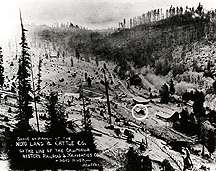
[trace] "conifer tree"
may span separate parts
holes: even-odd
[[[134,147],[130,147],[126,155],[126,165],[125,170],[128,171],[135,170],[133,171],[138,170],[139,170],[139,165],[138,156],[137,152],[132,148]]]
[[[73,67],[74,66],[73,57],[71,57],[71,67]]]
[[[99,58],[98,60],[99,57],[97,55],[95,59],[97,68],[99,65]]]
[[[82,98],[83,104],[83,120],[84,132],[85,132],[87,141],[89,142],[90,148],[93,153],[96,152],[96,147],[94,137],[92,131],[91,115],[89,109],[86,110],[85,107],[85,99],[83,93],[82,83],[81,82],[80,89],[80,98]]]
[[[2,49],[0,46],[0,86],[3,87],[4,81],[4,73],[3,60]]]
[[[75,48],[75,55],[79,62],[80,57],[80,53],[78,48]]]
[[[41,73],[42,61],[41,57],[39,57],[38,70],[38,75],[37,73],[38,78],[38,82],[37,86],[38,94],[40,93],[41,87],[41,81],[42,83],[41,77]]]
[[[214,81],[212,86],[213,90],[213,91],[216,95],[216,81]]]
[[[26,130],[31,129],[30,125],[29,124],[29,119],[33,117],[32,115],[33,111],[31,104],[32,98],[30,94],[31,88],[30,81],[32,80],[30,79],[31,73],[30,75],[31,64],[30,55],[28,51],[29,48],[27,43],[26,41],[26,37],[25,32],[28,30],[24,29],[24,27],[22,22],[21,11],[20,13],[21,29],[22,33],[21,31],[22,36],[21,37],[21,41],[20,46],[21,44],[21,55],[19,59],[19,64],[17,76],[18,82],[18,102],[19,112],[17,116],[18,123],[17,124],[17,128],[21,130]]]
[[[197,119],[198,123],[200,123],[202,119],[201,118],[205,117],[205,109],[203,105],[205,101],[205,96],[203,92],[201,91],[196,90],[193,96],[192,100],[194,101],[193,106],[193,112],[195,115]]]
[[[48,122],[46,124],[46,129],[48,133],[57,135],[61,135],[66,133],[65,122],[66,122],[64,114],[65,113],[65,109],[64,106],[59,103],[58,102],[58,94],[55,92],[51,92],[50,95],[47,100],[48,100],[47,104],[46,104],[48,115]]]
[[[170,93],[172,96],[175,92],[175,88],[173,80],[171,79],[169,86],[170,86]]]
[[[63,51],[62,54],[62,59],[63,57],[62,62],[65,63],[65,51]]]
[[[58,50],[57,55],[58,60],[60,57],[60,52]]]
[[[211,130],[209,133],[207,141],[207,148],[210,154],[210,158],[211,156],[211,154],[215,151],[216,145],[216,140],[215,133]]]
[[[170,94],[169,89],[167,85],[168,84],[164,84],[164,86],[163,84],[160,91],[160,95],[161,101],[160,99],[161,103],[163,103],[167,104],[169,102]]]
[[[163,170],[166,171],[174,171],[174,169],[171,165],[169,161],[170,160],[164,159],[162,163]]]

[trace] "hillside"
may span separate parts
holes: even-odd
[[[67,122],[65,126],[69,132],[78,131],[83,131],[83,119],[85,111],[89,113],[94,137],[99,156],[105,170],[125,171],[125,164],[126,154],[131,146],[140,156],[149,158],[152,164],[152,171],[165,170],[167,160],[173,170],[182,170],[184,164],[183,159],[187,153],[186,148],[190,149],[190,155],[194,170],[214,170],[216,165],[216,151],[210,153],[208,141],[209,130],[215,130],[216,122],[215,111],[216,89],[214,85],[216,69],[215,59],[216,45],[211,27],[212,23],[207,17],[195,17],[189,14],[175,16],[155,22],[112,31],[100,31],[88,30],[76,27],[71,28],[42,26],[33,27],[29,26],[29,41],[31,61],[33,66],[31,82],[38,86],[39,61],[41,60],[41,90],[36,92],[38,100],[36,104],[39,116],[40,132],[46,132],[46,124],[49,119],[46,104],[51,92],[58,92],[58,102],[65,107],[64,116]],[[5,64],[5,73],[7,77],[2,92],[3,97],[9,94],[14,95],[0,104],[2,111],[1,121],[8,124],[2,127],[2,133],[7,126],[13,130],[18,109],[16,105],[16,92],[12,91],[12,86],[16,81],[16,76],[18,68],[18,58],[8,54]],[[135,119],[132,114],[135,104],[144,104],[148,111],[148,115],[144,120]],[[34,116],[30,121],[32,128],[37,131],[36,118],[34,109]],[[1,157],[7,165],[8,160],[3,151]],[[109,113],[107,99],[108,94],[111,113]],[[171,92],[171,82],[172,82],[175,90]],[[141,112],[135,111],[137,115],[145,115]],[[164,96],[168,98],[164,102]],[[111,117],[111,124],[108,122]],[[83,96],[80,95],[83,90]],[[145,144],[142,150],[143,143]]]

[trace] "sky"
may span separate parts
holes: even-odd
[[[19,22],[19,9],[21,9],[23,18],[24,24],[52,24],[71,21],[76,24],[87,27],[93,29],[99,29],[118,26],[118,22],[123,20],[123,18],[128,18],[141,15],[149,10],[159,8],[165,9],[170,7],[171,5],[176,6],[180,6],[185,7],[187,4],[189,7],[193,6],[197,7],[199,2],[203,4],[205,9],[216,9],[216,0],[0,0],[0,20],[1,24],[0,31],[0,43],[8,40],[13,38],[14,34],[20,29]]]

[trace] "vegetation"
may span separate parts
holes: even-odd
[[[40,56],[39,58],[38,71],[38,75],[37,73],[38,79],[37,87],[38,95],[40,93],[41,87],[41,82],[42,82],[41,78],[41,74],[42,60]]]
[[[95,140],[93,135],[92,130],[91,115],[90,110],[85,108],[85,98],[83,94],[83,89],[82,84],[81,82],[80,89],[80,98],[82,99],[83,105],[83,117],[82,121],[84,130],[82,131],[86,134],[86,138],[89,144],[89,147],[94,154],[97,151],[96,148]]]
[[[187,71],[187,69],[184,64],[180,63],[175,63],[177,64],[174,63],[171,69],[172,69],[173,73],[173,76],[176,77],[177,75],[181,75],[182,74],[186,71]]]
[[[163,170],[166,171],[174,171],[175,170],[171,165],[169,161],[170,160],[164,159],[162,163]]]
[[[64,114],[65,114],[65,109],[62,105],[58,103],[58,94],[55,92],[51,92],[50,95],[47,100],[48,100],[46,105],[48,114],[48,121],[46,127],[48,133],[55,135],[62,135],[66,133],[66,127],[65,129],[66,122]]]
[[[215,132],[214,131],[210,131],[208,137],[207,144],[207,148],[210,154],[210,158],[211,156],[211,154],[215,151],[216,145],[216,141]]]
[[[4,81],[4,71],[3,60],[2,49],[0,46],[0,86],[3,87]]]
[[[167,75],[170,70],[171,70],[169,61],[167,60],[169,59],[158,59],[160,60],[156,61],[155,66],[155,74],[157,75],[161,74],[162,75]]]
[[[205,101],[205,97],[203,93],[203,92],[196,91],[193,95],[192,98],[194,102],[193,105],[193,111],[194,113],[197,118],[198,122],[201,122],[202,118],[205,117],[205,110],[203,105]]]
[[[130,85],[143,86],[146,75],[143,75],[135,74],[134,69],[140,69],[140,67],[147,66],[158,75],[168,76],[172,78],[168,84],[163,84],[160,91],[160,97],[161,103],[167,104],[175,98],[176,89],[173,79],[176,77],[180,78],[186,76],[189,81],[191,79],[189,73],[183,74],[189,69],[184,62],[179,62],[176,58],[174,49],[176,45],[189,44],[194,41],[201,39],[204,34],[203,29],[206,24],[204,18],[200,18],[193,19],[192,14],[183,15],[181,14],[151,25],[142,25],[135,27],[130,30],[120,30],[113,33],[105,35],[101,33],[79,29],[79,27],[70,23],[71,30],[57,30],[49,28],[38,33],[43,40],[52,42],[52,50],[56,51],[58,59],[62,58],[65,65],[65,52],[71,53],[71,68],[74,63],[72,56],[75,56],[78,60],[83,60],[83,56],[88,63],[89,56],[94,57],[97,67],[101,59],[115,62],[117,64],[114,71],[118,74],[121,79],[127,79]],[[19,60],[18,81],[18,96],[19,111],[18,118],[19,121],[17,126],[23,130],[30,129],[29,120],[32,114],[31,99],[30,93],[31,89],[30,82],[30,75],[31,63],[25,36],[25,30],[21,22],[22,30],[22,43],[21,41],[22,53]],[[197,91],[183,93],[182,99],[184,102],[193,101],[193,112],[189,113],[187,109],[183,109],[180,113],[176,112],[168,121],[172,121],[174,126],[178,124],[181,131],[185,133],[190,133],[193,131],[201,134],[201,126],[204,120],[208,119],[212,124],[216,122],[215,116],[215,112],[211,112],[207,118],[204,106],[205,96],[203,92]],[[42,117],[47,119],[46,126],[47,132],[52,135],[65,135],[68,131],[65,126],[70,122],[66,123],[64,106],[58,102],[58,94],[52,91],[47,98],[47,105],[46,103],[48,117]],[[149,156],[141,156],[131,147],[126,156],[125,170],[152,170],[152,164]],[[96,146],[94,137],[92,132],[91,113],[90,108],[85,109],[85,101],[81,86],[80,96],[83,102],[83,131],[81,131],[85,136],[92,152],[96,152]],[[204,142],[211,155],[215,150],[215,132],[211,131],[204,137],[208,140]],[[39,59],[38,71],[38,79],[37,90],[41,91],[41,71],[42,59]],[[134,136],[132,132],[126,129],[124,133],[127,137],[127,142],[132,144]],[[163,170],[174,170],[168,160],[164,160],[162,164]],[[85,80],[88,86],[94,88],[92,83],[93,79],[85,73]],[[203,72],[205,77],[211,75],[211,62],[207,63],[207,72]],[[182,50],[178,53],[181,58],[186,58],[186,45],[184,45]],[[146,79],[149,83],[149,92],[157,93],[152,86],[150,81]],[[121,132],[120,128],[115,128],[111,125],[115,133],[120,136]],[[0,54],[0,86],[1,84],[1,72],[5,68],[1,69],[2,59]],[[192,67],[197,71],[198,65],[194,62]],[[213,86],[214,92],[216,92],[216,84],[214,81]],[[58,82],[66,82],[65,78],[61,78]],[[141,149],[145,151],[145,146],[141,143]],[[121,24],[125,29],[126,20]],[[68,106],[71,106],[71,101],[68,101]],[[75,130],[72,123],[71,130]],[[130,122],[123,121],[125,125]],[[178,26],[178,30],[173,26]],[[52,86],[56,85],[53,81]],[[202,72],[204,70],[200,67]]]
[[[184,64],[174,62],[172,55],[173,50],[176,45],[186,45],[190,43],[201,39],[205,34],[204,26],[209,22],[202,18],[194,18],[190,15],[178,15],[170,17],[163,21],[157,23],[157,24],[149,26],[144,24],[134,28],[117,31],[111,34],[107,34],[81,29],[63,30],[56,28],[47,28],[43,30],[40,30],[38,34],[41,40],[54,42],[55,46],[62,46],[78,58],[82,57],[86,58],[90,55],[96,56],[96,64],[100,60],[111,60],[121,67],[117,72],[122,79],[124,79],[127,68],[128,70],[127,63],[132,63],[136,67],[150,66],[155,68],[155,73],[159,75],[167,75],[172,69],[174,77],[179,74],[181,74],[187,70]],[[185,55],[185,51],[183,48],[182,59]],[[173,24],[179,26],[177,30],[173,25]],[[172,23],[172,27],[168,24]]]
[[[175,88],[173,80],[171,79],[169,85],[170,89],[170,93],[172,96],[175,92]]]
[[[19,112],[17,116],[18,124],[17,123],[17,128],[23,130],[23,131],[31,129],[30,125],[29,124],[29,119],[32,118],[33,109],[32,108],[31,104],[32,98],[30,94],[31,90],[31,84],[30,86],[31,79],[30,81],[31,71],[30,73],[31,68],[31,64],[30,55],[28,51],[29,49],[28,45],[26,41],[26,37],[25,32],[28,31],[24,29],[21,16],[20,14],[21,22],[21,26],[22,32],[21,41],[20,46],[21,44],[21,55],[19,59],[19,66],[17,75],[18,83],[18,100]]]
[[[139,165],[138,162],[138,155],[137,153],[133,148],[132,146],[131,149],[130,147],[126,155],[126,171],[134,170],[138,170]]]
[[[212,87],[213,87],[213,91],[216,95],[216,81],[214,81]]]
[[[169,88],[167,84],[164,84],[161,88],[160,93],[161,103],[163,103],[167,104],[169,102],[170,98],[170,93]]]
[[[195,92],[191,91],[192,92],[187,92],[183,94],[182,99],[187,102],[190,100],[194,102],[193,105],[193,113],[191,114],[189,114],[187,110],[187,114],[183,115],[185,116],[181,118],[185,119],[182,122],[184,128],[187,128],[187,125],[184,124],[186,124],[190,122],[190,125],[188,124],[188,126],[192,125],[195,125],[196,129],[195,130],[199,135],[200,133],[200,129],[201,123],[205,118],[206,117],[205,112],[206,112],[204,107],[203,105],[205,100],[205,96],[204,96],[203,92],[196,90]],[[191,128],[187,130],[192,130]],[[196,125],[196,121],[198,122]]]
[[[126,158],[125,171],[130,171],[134,170],[139,171],[143,170],[148,171],[152,171],[152,162],[150,158],[148,157],[150,156],[139,156],[138,152],[133,149],[133,147],[130,147],[126,155]]]

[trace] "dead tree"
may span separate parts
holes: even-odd
[[[109,98],[109,94],[108,90],[109,88],[109,84],[107,80],[106,75],[105,68],[102,69],[102,70],[104,74],[104,80],[106,92],[107,100],[107,106],[109,118],[109,124],[111,125],[112,124],[111,115],[111,111]]]

